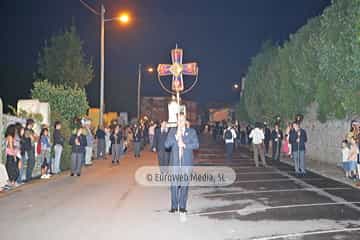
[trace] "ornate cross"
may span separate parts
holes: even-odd
[[[198,67],[196,62],[188,63],[184,64],[182,63],[183,53],[183,49],[177,48],[177,45],[176,48],[171,50],[172,64],[159,64],[157,70],[160,77],[163,76],[167,76],[171,75],[173,76],[172,83],[172,90],[178,93],[184,90],[183,75],[184,74],[185,75],[196,76],[198,73]]]

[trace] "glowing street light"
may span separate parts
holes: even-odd
[[[130,17],[128,13],[121,13],[118,18],[118,22],[119,21],[124,24],[128,24],[130,21]]]
[[[234,89],[238,89],[239,88],[239,84],[235,84],[233,85]]]
[[[149,73],[153,73],[154,71],[155,70],[151,67],[150,66],[147,70]]]

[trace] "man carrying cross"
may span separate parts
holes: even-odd
[[[171,148],[169,171],[172,176],[176,176],[185,175],[190,176],[192,168],[193,162],[193,150],[198,149],[199,145],[198,139],[196,131],[192,128],[186,127],[186,120],[185,115],[181,113],[178,117],[178,126],[170,130],[165,143],[165,148]],[[185,180],[185,181],[178,180],[172,182],[171,187],[171,206],[170,213],[174,213],[180,210],[180,214],[184,214],[187,212],[186,210],[188,194],[189,182]],[[178,154],[180,150],[183,154]]]

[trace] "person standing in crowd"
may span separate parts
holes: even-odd
[[[269,147],[271,139],[271,131],[269,127],[267,126],[267,122],[264,122],[264,139],[265,151],[265,155],[268,155],[269,151]]]
[[[133,131],[133,138],[134,150],[134,154],[135,158],[140,158],[141,146],[141,131],[140,126],[139,128],[137,124],[134,124]]]
[[[171,148],[170,167],[171,174],[176,175],[190,175],[193,163],[193,151],[199,148],[199,144],[197,135],[196,131],[192,128],[186,128],[186,119],[184,114],[180,114],[178,117],[178,124],[177,128],[171,128],[166,139],[165,144],[165,148]],[[174,213],[180,210],[181,221],[186,221],[186,212],[187,202],[188,196],[189,182],[185,181],[173,181],[171,184],[171,206],[170,213]]]
[[[150,150],[153,150],[154,146],[153,141],[154,143],[155,130],[157,126],[157,124],[155,123],[151,123],[150,127],[149,128],[149,140]]]
[[[16,182],[18,183],[16,184],[21,184],[23,183],[24,171],[25,154],[24,149],[24,128],[20,123],[16,123],[15,126],[16,130],[15,133],[15,139],[14,146],[16,149],[17,154],[18,162],[19,175]]]
[[[7,127],[5,135],[6,139],[5,141],[6,145],[6,163],[5,165],[6,169],[9,179],[9,183],[10,187],[15,187],[16,185],[16,181],[19,176],[18,162],[19,160],[17,157],[18,153],[16,148],[15,147],[15,141],[16,129],[15,125],[12,124]]]
[[[64,136],[61,133],[61,128],[62,126],[60,121],[56,121],[54,125],[53,141],[54,147],[54,155],[55,153],[54,160],[52,170],[54,174],[59,174],[61,171],[61,158],[64,144],[65,140]]]
[[[292,153],[290,139],[289,140],[290,136],[290,133],[293,128],[293,124],[292,123],[288,123],[287,128],[286,126],[286,130],[285,137],[286,137],[285,141],[287,142],[287,146],[284,146],[284,151],[286,154],[288,156],[292,158],[291,155]]]
[[[301,128],[297,122],[293,122],[293,128],[290,132],[289,141],[291,145],[292,152],[292,156],[294,160],[295,164],[294,163],[295,171],[296,175],[300,176],[304,176],[306,174],[305,163],[305,154],[307,138],[307,135],[305,130]]]
[[[342,143],[342,149],[341,147],[342,155],[342,162],[343,168],[345,172],[345,176],[348,178],[352,178],[353,174],[353,172],[356,168],[356,165],[354,161],[349,161],[350,149],[349,144],[347,140],[343,140]]]
[[[234,142],[236,139],[237,135],[233,127],[229,124],[228,125],[225,131],[224,132],[223,138],[225,142],[226,154],[226,159],[229,164],[232,160],[233,150],[234,146]]]
[[[348,157],[348,166],[349,178],[354,179],[355,181],[357,174],[356,176],[357,166],[357,161],[359,152],[359,148],[357,144],[356,140],[353,136],[350,140],[350,149]]]
[[[26,179],[25,181],[29,181],[32,179],[32,175],[35,164],[35,143],[37,142],[38,138],[33,129],[34,125],[34,120],[32,119],[27,119],[26,123],[25,132],[24,146],[25,154],[27,160]]]
[[[111,142],[112,146],[112,163],[115,164],[119,164],[121,158],[123,153],[123,133],[122,135],[121,127],[118,125],[116,125],[110,137]]]
[[[108,154],[110,153],[111,142],[110,137],[111,133],[111,129],[109,127],[105,127],[105,153]],[[104,157],[105,159],[105,156]]]
[[[87,166],[91,166],[92,164],[92,158],[93,146],[94,138],[90,127],[90,123],[87,119],[84,125],[84,130],[86,134],[86,137],[87,145],[85,148],[85,165]]]
[[[274,129],[271,134],[272,144],[272,160],[278,162],[280,161],[280,157],[281,149],[282,144],[283,134],[279,127],[279,125],[280,124],[276,123]]]
[[[106,134],[104,130],[103,130],[101,126],[99,126],[96,132],[95,136],[97,144],[97,159],[105,159],[106,151]]]
[[[264,134],[263,130],[260,127],[261,124],[260,123],[256,123],[255,127],[250,133],[249,137],[251,140],[253,145],[254,159],[254,160],[256,167],[259,167],[259,161],[258,159],[260,155],[260,158],[264,167],[268,167],[267,166],[265,159],[264,148],[264,144],[263,142],[265,137]]]
[[[41,179],[49,179],[51,176],[49,172],[51,172],[51,162],[50,155],[51,145],[49,139],[48,129],[47,128],[43,128],[41,131],[39,140],[40,150],[41,168]]]
[[[167,125],[166,121],[162,121],[161,124],[160,128],[155,128],[155,133],[153,145],[153,151],[158,153],[157,154],[158,160],[160,168],[161,173],[165,173],[169,164],[169,151],[166,149],[165,144],[168,132]]]
[[[250,138],[250,134],[253,129],[252,128],[250,124],[248,124],[246,128],[247,143],[248,144],[250,145],[252,143],[252,139]]]
[[[80,176],[81,174],[81,167],[82,169],[83,160],[85,152],[85,148],[87,144],[87,141],[86,137],[83,133],[83,129],[80,127],[75,132],[75,134],[72,134],[70,138],[69,143],[72,147],[71,162],[71,172],[70,176],[74,176],[75,175]]]

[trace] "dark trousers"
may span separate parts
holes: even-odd
[[[173,181],[170,188],[171,192],[171,209],[186,209],[188,196],[189,184],[189,183],[185,181],[181,182]],[[172,174],[177,175],[175,174],[182,175],[187,175],[189,176],[191,172],[191,167],[186,167],[184,166],[180,169],[179,167],[173,166],[173,170]]]
[[[233,161],[232,160],[233,151],[233,147],[234,143],[227,143],[225,144],[226,152],[226,160],[229,162]]]
[[[170,153],[164,150],[160,150],[157,152],[159,164],[161,172],[163,173],[169,165],[169,161]]]
[[[97,145],[97,158],[102,158],[104,157],[106,152],[105,147],[106,149],[105,139],[98,139],[97,142],[98,140]]]
[[[9,181],[12,182],[16,181],[19,176],[18,161],[18,159],[14,156],[7,155],[6,165],[5,163],[6,170],[9,178]]]
[[[83,153],[72,153],[71,158],[71,173],[74,174],[81,174],[81,170],[83,163],[85,154]]]
[[[272,157],[273,161],[279,161],[280,159],[280,154],[281,144],[281,140],[277,141],[273,141],[272,150]]]
[[[33,170],[35,166],[35,149],[34,147],[30,150],[26,151],[27,157],[27,161],[26,176],[26,180],[28,181],[32,179],[32,176]]]
[[[266,140],[268,141],[264,141],[265,149],[265,154],[268,154],[269,150],[269,145],[270,141]]]

